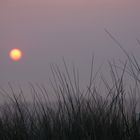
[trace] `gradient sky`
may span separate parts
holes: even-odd
[[[12,82],[18,81],[45,82],[48,78],[50,74],[50,63],[61,63],[62,57],[65,57],[66,61],[75,63],[79,67],[83,74],[87,73],[87,66],[89,66],[92,53],[94,52],[95,58],[97,64],[105,63],[113,58],[120,58],[124,59],[123,54],[114,42],[107,35],[103,29],[106,28],[121,42],[126,50],[139,54],[140,50],[140,46],[136,43],[136,38],[140,39],[140,0],[1,0],[0,3],[0,85],[9,81]],[[13,62],[8,55],[10,50],[15,47],[20,48],[23,52],[23,58],[17,62]]]

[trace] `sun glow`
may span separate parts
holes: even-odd
[[[22,51],[20,49],[16,48],[15,48],[11,50],[9,54],[10,58],[15,61],[17,61],[21,59],[22,57]]]

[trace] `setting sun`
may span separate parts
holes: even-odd
[[[17,61],[21,59],[22,55],[22,51],[19,49],[15,48],[11,50],[9,55],[12,60]]]

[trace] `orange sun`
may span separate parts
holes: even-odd
[[[17,61],[21,59],[22,57],[22,51],[20,49],[16,48],[15,48],[11,50],[9,54],[10,58],[15,61]]]

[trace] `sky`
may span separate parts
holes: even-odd
[[[77,67],[79,67],[83,77],[87,77],[90,64],[91,57],[94,52],[95,60],[97,66],[110,60],[114,59],[125,59],[124,55],[120,49],[109,37],[104,30],[105,28],[112,33],[128,52],[132,52],[137,55],[140,53],[140,47],[136,40],[136,39],[140,39],[140,0],[1,0],[0,3],[0,84],[2,85],[8,82],[39,82],[43,83],[46,82],[50,75],[50,64],[54,63],[62,65],[61,64],[63,56],[68,63],[74,62]],[[23,54],[22,59],[17,62],[15,62],[9,58],[9,53],[12,48],[18,48],[22,50]]]

